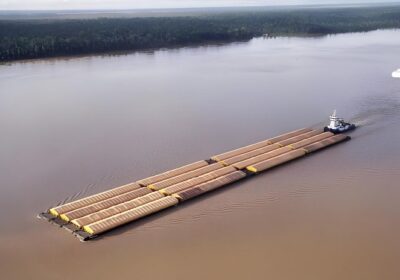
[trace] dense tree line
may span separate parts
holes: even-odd
[[[277,10],[269,11],[263,10],[228,12],[217,14],[181,17],[110,18],[88,19],[76,19],[0,20],[0,61],[58,56],[149,49],[191,44],[245,40],[265,34],[274,35],[321,35],[337,33],[367,31],[384,28],[400,28],[400,5],[389,7],[335,8]]]

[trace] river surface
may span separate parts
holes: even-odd
[[[389,30],[311,38],[279,38],[216,46],[204,46],[119,55],[17,62],[0,66],[0,270],[2,279],[314,279],[394,279],[400,279],[400,79],[391,78],[391,72],[400,67],[400,31]],[[362,126],[351,134],[352,140],[192,201],[113,231],[94,241],[82,243],[65,231],[36,218],[36,214],[54,205],[136,180],[285,132],[308,126],[321,127],[335,108],[340,115]]]

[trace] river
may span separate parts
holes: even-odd
[[[391,72],[400,67],[400,30],[365,32],[310,38],[257,38],[248,42],[223,45],[192,47],[126,54],[26,61],[0,65],[0,270],[3,279],[201,279],[398,279],[400,252],[400,147],[400,79],[391,78]],[[325,125],[332,110],[361,126],[352,135],[351,141],[273,170],[111,232],[94,241],[82,243],[67,232],[36,218],[36,214],[54,205],[133,181],[235,148],[303,127]]]

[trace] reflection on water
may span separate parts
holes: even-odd
[[[400,31],[378,31],[367,33],[338,35],[319,38],[296,38],[256,39],[246,43],[160,51],[116,56],[96,56],[71,59],[55,59],[0,65],[0,206],[0,270],[6,279],[69,279],[73,277],[107,279],[117,275],[121,278],[166,279],[263,278],[267,275],[276,279],[396,279],[400,272],[397,264],[400,253],[398,214],[400,155],[399,143],[400,97],[400,81],[391,78],[391,71],[399,67]],[[82,244],[67,233],[34,218],[38,212],[52,206],[135,180],[284,132],[306,126],[322,127],[333,110],[361,126],[352,133],[353,141],[278,168],[247,181],[241,182],[109,233],[97,241]]]

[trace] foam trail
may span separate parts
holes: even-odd
[[[354,123],[360,126],[367,126],[376,124],[385,120],[392,120],[399,116],[400,116],[400,107],[399,96],[396,92],[396,94],[392,94],[383,96],[378,96],[370,97],[363,101],[359,102],[360,108],[360,112],[350,118],[350,122]]]

